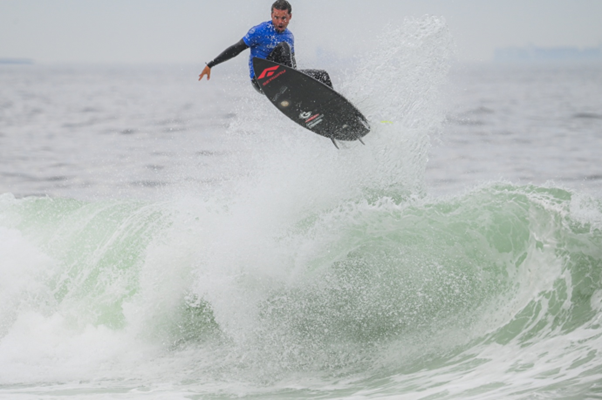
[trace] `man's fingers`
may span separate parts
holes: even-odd
[[[199,81],[201,81],[204,76],[207,76],[207,80],[210,80],[210,69],[206,68],[205,68],[199,76]]]

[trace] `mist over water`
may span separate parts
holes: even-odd
[[[367,115],[373,129],[362,144],[348,141],[338,151],[328,140],[291,124],[250,88],[245,74],[213,76],[222,86],[185,86],[188,69],[135,71],[115,69],[49,71],[41,88],[30,83],[27,70],[11,68],[1,71],[11,93],[0,98],[2,160],[0,206],[0,397],[7,398],[296,398],[593,398],[602,395],[602,279],[602,203],[597,192],[595,161],[602,127],[595,111],[600,99],[590,85],[602,76],[600,68],[588,67],[589,81],[569,70],[545,72],[552,76],[564,75],[569,95],[580,99],[568,108],[554,95],[530,104],[556,111],[544,121],[517,112],[523,87],[537,88],[538,71],[523,71],[525,79],[514,87],[516,75],[485,69],[463,75],[452,71],[454,42],[442,18],[422,17],[384,28],[373,54],[362,55],[361,62],[331,72],[335,87]],[[582,160],[557,166],[552,159],[564,146],[537,147],[544,138],[579,138],[589,149],[568,148]],[[450,81],[472,82],[474,93],[449,92]],[[505,179],[477,179],[499,166],[507,166]],[[561,171],[562,183],[579,182],[574,186],[549,182],[543,172]],[[532,168],[524,154],[543,155],[542,169]],[[197,104],[202,89],[211,100]],[[516,175],[506,164],[516,162]]]

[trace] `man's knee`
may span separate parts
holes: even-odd
[[[292,50],[288,42],[280,42],[271,52],[266,59],[273,62],[287,66],[292,68],[296,68],[294,58],[292,54]]]
[[[307,69],[305,70],[301,70],[299,71],[323,83],[331,88],[333,88],[332,82],[328,73],[324,70]]]

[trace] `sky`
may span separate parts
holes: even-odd
[[[82,63],[86,64],[187,63],[203,63],[212,59],[227,47],[241,39],[252,26],[269,19],[271,0],[0,0],[0,58],[27,58],[41,64]],[[533,45],[546,47],[559,46],[594,47],[602,46],[602,0],[289,0],[293,7],[293,17],[289,26],[295,36],[298,60],[304,55],[315,55],[317,48],[343,57],[368,49],[387,23],[400,24],[406,18],[434,15],[445,19],[456,45],[457,58],[461,62],[491,62],[495,48]]]

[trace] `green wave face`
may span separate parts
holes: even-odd
[[[587,382],[599,375],[597,350],[602,332],[600,326],[602,303],[602,263],[601,202],[557,188],[498,184],[473,190],[461,196],[432,201],[404,199],[371,193],[370,199],[346,200],[335,207],[286,222],[286,228],[260,237],[239,225],[229,225],[233,214],[226,208],[210,211],[207,205],[185,209],[174,204],[124,201],[94,202],[54,199],[15,199],[5,194],[0,200],[0,233],[4,239],[2,270],[20,268],[13,288],[4,292],[0,317],[3,337],[9,337],[25,313],[34,312],[48,319],[60,315],[71,336],[93,328],[121,334],[132,343],[143,342],[161,350],[163,357],[180,357],[184,351],[197,372],[210,375],[233,370],[249,379],[277,379],[292,371],[342,376],[411,377],[427,381],[460,370],[469,371],[482,364],[495,363],[496,357],[483,354],[505,351],[514,354],[505,379],[539,373],[541,360],[574,372],[572,380]],[[211,363],[201,362],[208,352],[219,355]],[[223,230],[234,239],[229,244],[221,241]]]

